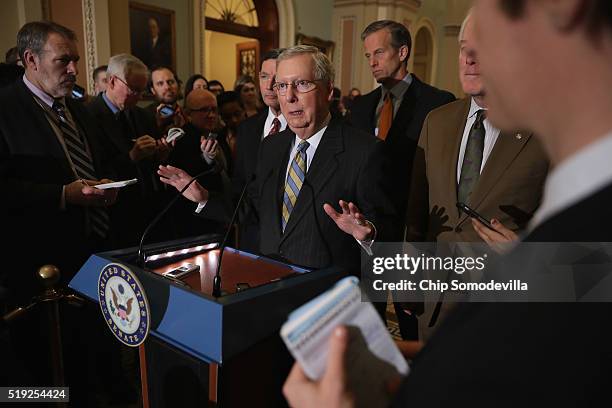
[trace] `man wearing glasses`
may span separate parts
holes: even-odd
[[[218,122],[219,112],[215,95],[208,90],[200,89],[194,89],[186,98],[184,108],[185,117],[187,122],[183,129],[186,135],[176,142],[168,161],[170,165],[184,170],[190,174],[195,175],[214,168],[215,172],[199,179],[204,188],[218,192],[223,192],[226,184],[230,184],[226,171],[227,166],[226,158],[216,137],[214,130]],[[223,226],[218,222],[200,217],[193,217],[193,204],[185,200],[178,200],[170,211],[173,219],[174,231],[178,237],[199,235],[204,232],[223,231]]]
[[[369,251],[373,240],[383,239],[394,211],[381,184],[383,159],[380,142],[371,136],[330,119],[329,106],[332,97],[334,73],[331,63],[324,54],[311,46],[295,46],[284,51],[277,59],[275,88],[283,115],[287,118],[288,128],[277,135],[266,137],[261,145],[255,177],[249,186],[247,204],[258,215],[260,222],[260,253],[279,256],[292,263],[312,268],[321,268],[333,265],[342,267],[348,272],[358,272],[360,263],[360,246]],[[185,197],[198,203],[204,214],[220,204],[218,197],[195,182],[184,193]],[[158,172],[162,181],[180,190],[191,179],[187,173],[177,168],[161,166]]]
[[[160,187],[154,175],[158,162],[167,158],[169,151],[168,145],[163,138],[154,139],[155,129],[146,112],[142,108],[135,106],[146,88],[148,77],[148,68],[137,58],[128,54],[119,54],[110,58],[107,70],[108,82],[106,91],[97,96],[88,106],[89,111],[97,120],[107,137],[108,149],[113,165],[120,179],[139,178],[139,183],[122,191],[122,201],[113,213],[113,223],[120,232],[118,245],[127,246],[135,244],[142,230],[155,211],[150,204],[145,205],[146,202],[152,202]]]

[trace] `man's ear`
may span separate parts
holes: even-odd
[[[399,53],[400,61],[403,62],[407,61],[407,60],[409,57],[410,51],[407,45],[404,45],[399,48]]]
[[[328,95],[327,100],[331,102],[333,98],[333,95],[334,85],[331,81],[328,86]]]
[[[37,70],[37,58],[39,61],[39,59],[30,49],[26,49],[24,53],[24,57],[22,62],[25,68],[29,68],[33,70]]]
[[[115,75],[111,75],[107,77],[107,88],[111,89],[115,89],[114,88],[116,84],[115,79],[116,79]]]
[[[543,0],[539,2],[547,16],[550,23],[557,29],[563,31],[569,31],[576,27],[584,15],[587,8],[587,0]]]

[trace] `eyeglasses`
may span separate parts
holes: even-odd
[[[284,96],[290,86],[294,88],[298,93],[306,93],[312,91],[316,88],[316,81],[304,80],[297,80],[289,83],[277,82],[273,85],[273,89],[277,91],[279,95]]]
[[[201,107],[203,108],[195,109],[189,109],[189,112],[201,112],[207,114],[216,114],[218,111],[217,107]]]
[[[119,80],[121,82],[127,87],[129,95],[139,95],[143,93],[145,91],[143,90],[135,90],[130,87],[127,83],[126,81],[125,81],[121,78],[117,76],[114,77]]]

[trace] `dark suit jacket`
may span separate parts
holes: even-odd
[[[434,109],[426,118],[419,141],[419,146],[415,155],[407,217],[407,241],[481,242],[468,217],[457,209],[457,166],[461,142],[471,102],[470,97]],[[539,205],[548,168],[548,160],[538,140],[527,132],[501,132],[482,172],[478,183],[467,204],[488,219],[496,218],[509,228],[516,231],[524,228]]]
[[[170,165],[183,169],[190,175],[195,176],[212,168],[203,158],[200,146],[202,132],[190,123],[183,128],[186,133],[184,137],[177,141],[174,148],[171,153],[168,161]],[[169,211],[168,216],[173,219],[172,226],[178,238],[197,235],[207,232],[223,231],[223,225],[217,222],[198,217],[193,217],[194,207],[194,203],[184,198],[180,198]],[[199,178],[198,182],[207,189],[213,191],[222,192],[224,187],[221,175],[217,173],[213,173]]]
[[[411,75],[413,80],[404,96],[385,141],[385,152],[387,159],[385,174],[392,186],[391,196],[398,212],[398,225],[403,225],[403,217],[406,211],[413,160],[422,126],[426,116],[430,111],[440,106],[455,100],[453,94],[438,89],[422,82],[414,75]],[[373,135],[376,127],[376,109],[382,94],[382,90],[380,86],[373,91],[356,99],[351,110],[350,123],[355,126]]]
[[[237,199],[246,183],[249,181],[256,170],[258,154],[261,142],[268,110],[264,111],[245,120],[238,127],[236,145],[236,159],[234,163],[232,178],[232,188],[233,196]],[[257,252],[259,248],[259,220],[255,212],[251,212],[249,217],[242,217],[239,227],[239,248],[253,252]]]
[[[111,211],[112,225],[115,231],[119,232],[118,246],[127,246],[136,245],[146,225],[159,210],[161,187],[156,173],[157,163],[150,159],[144,159],[137,163],[133,162],[128,155],[134,144],[133,139],[146,135],[154,136],[154,123],[149,120],[148,116],[142,108],[136,107],[129,109],[128,113],[130,117],[129,126],[124,125],[109,108],[100,94],[86,106],[105,135],[108,153],[111,158],[111,163],[120,180],[138,178],[138,183],[122,189],[117,203]]]
[[[609,396],[612,334],[612,326],[609,322],[612,311],[611,303],[484,303],[461,305],[442,325],[415,360],[411,374],[406,379],[397,396],[395,406],[421,406],[436,407],[459,406],[484,407],[497,406],[597,406]],[[558,214],[537,227],[525,240],[532,242],[611,242],[612,221],[605,215],[612,206],[612,184]],[[534,260],[522,258],[526,267]]]
[[[23,82],[19,80],[14,84],[0,90],[0,99],[2,106],[0,113],[0,189],[4,198],[0,201],[3,230],[10,234],[3,245],[7,255],[4,270],[19,278],[19,285],[30,285],[30,290],[34,287],[33,272],[47,262],[59,266],[65,281],[71,277],[94,249],[88,244],[84,207],[70,205],[64,210],[60,209],[62,187],[74,181],[75,177],[62,147],[44,113]],[[112,171],[106,164],[102,137],[96,124],[81,103],[67,98],[66,104],[76,122],[83,131],[90,148],[98,178],[114,178]]]
[[[111,149],[110,153],[113,158],[113,165],[116,167],[119,177],[140,177],[141,187],[146,186],[151,189],[151,185],[146,183],[150,181],[150,173],[155,165],[148,160],[144,160],[139,164],[135,164],[129,157],[129,152],[132,148],[134,144],[133,139],[146,135],[153,136],[155,131],[155,123],[151,121],[148,115],[143,108],[135,107],[128,110],[131,119],[129,132],[128,132],[106,104],[101,93],[92,101],[87,106],[91,114],[96,118],[98,125],[102,128],[110,143]],[[144,177],[143,171],[147,173],[147,181],[143,185]]]
[[[235,193],[239,193],[246,182],[254,173],[256,169],[258,153],[264,129],[263,130],[268,113],[268,109],[247,119],[240,123],[237,130],[236,151],[236,157],[232,179],[233,188]]]
[[[323,210],[323,203],[329,203],[337,209],[339,199],[354,202],[368,219],[376,225],[378,233],[377,240],[384,240],[394,218],[394,209],[382,185],[383,179],[381,175],[383,162],[382,145],[373,137],[339,122],[332,120],[323,136],[306,176],[306,180],[302,188],[284,233],[281,230],[281,218],[282,198],[290,152],[295,136],[289,128],[273,137],[268,137],[262,142],[255,178],[248,191],[249,204],[259,216],[261,232],[260,253],[279,255],[292,263],[312,268],[320,268],[333,265],[343,267],[348,271],[359,272],[361,246],[350,236],[342,232]]]

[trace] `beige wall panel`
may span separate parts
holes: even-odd
[[[0,3],[0,58],[3,63],[4,61],[4,57],[7,50],[16,45],[16,35],[20,27],[20,22],[18,18],[18,0],[5,0]]]
[[[128,53],[131,51],[129,29],[130,29],[129,18],[129,9],[127,0],[108,0],[109,27],[113,28],[110,31],[110,56],[122,53]]]
[[[83,17],[83,10],[81,1],[67,0],[49,0],[49,9],[51,20],[69,28],[74,31],[77,37],[77,49],[81,57],[77,65],[79,73],[77,77],[77,83],[82,87],[87,88],[87,74],[85,52],[85,37]]]

